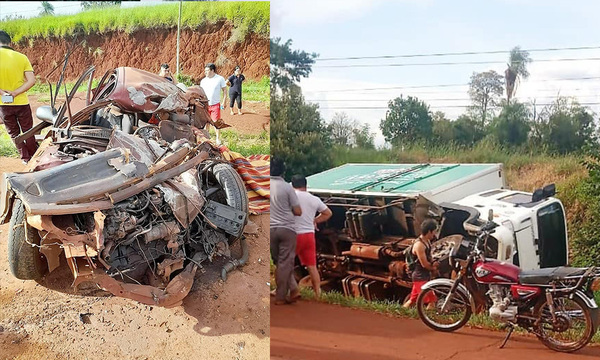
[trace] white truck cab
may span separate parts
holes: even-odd
[[[487,255],[503,261],[509,261],[525,270],[566,265],[568,261],[568,247],[565,212],[562,203],[554,197],[541,195],[536,198],[535,194],[504,189],[496,189],[475,194],[453,202],[462,206],[474,208],[479,211],[482,220],[487,217],[489,210],[493,210],[494,221],[500,225],[495,231],[486,245]]]

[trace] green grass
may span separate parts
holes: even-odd
[[[38,80],[34,86],[27,92],[30,95],[40,95],[42,96],[47,95],[48,97],[47,99],[49,102],[50,88],[48,84],[49,83]],[[83,92],[87,91],[88,82],[86,80],[81,84],[77,90],[77,92]],[[66,82],[67,92],[68,94],[75,85],[75,81],[71,82]],[[97,78],[92,80],[92,89],[98,86],[100,78]],[[63,83],[59,92],[59,96],[64,96],[65,92],[64,89],[65,85]],[[56,90],[56,83],[53,83],[53,94]],[[41,99],[37,100],[41,102],[45,101]]]
[[[401,318],[419,319],[416,308],[403,308],[401,304],[397,301],[383,300],[369,301],[361,297],[348,297],[338,292],[333,291],[331,292],[322,292],[319,302],[351,308],[364,310]],[[486,313],[472,314],[467,326],[489,330],[504,331],[501,323],[493,320]],[[301,294],[304,299],[314,301],[314,293],[312,288],[301,288]],[[600,332],[597,332],[592,339],[591,343],[600,343]],[[515,332],[523,334],[528,332],[518,327]],[[600,293],[596,295],[596,298],[600,298]]]
[[[242,91],[243,91],[242,98],[243,101],[257,101],[264,102],[268,104],[270,100],[270,78],[267,76],[263,76],[263,78],[259,81],[248,80],[243,82]]]
[[[0,156],[7,157],[19,157],[19,154],[4,126],[0,127]]]
[[[248,80],[244,83],[242,101],[255,101],[264,102],[268,104],[270,99],[269,77],[265,76],[259,81]],[[28,91],[29,95],[47,96],[47,100],[37,99],[41,102],[45,102],[50,100],[49,96],[50,92],[48,83],[38,80],[34,86]],[[182,74],[178,80],[188,86],[194,85],[190,77]],[[78,92],[83,92],[87,91],[87,80],[78,88]],[[70,92],[75,83],[74,81],[66,83],[67,91]],[[92,88],[96,87],[100,79],[98,78],[94,78],[92,84]],[[60,95],[64,95],[64,85],[61,85]],[[53,91],[55,91],[54,86],[57,84],[53,83]]]
[[[258,135],[241,134],[232,130],[222,129],[221,134],[222,140],[229,149],[245,156],[270,153],[269,134],[265,131]],[[18,157],[19,155],[4,127],[0,127],[0,156],[11,157]]]
[[[111,7],[91,10],[72,15],[48,16],[25,19],[2,21],[0,27],[11,35],[14,42],[19,42],[28,38],[53,37],[65,37],[81,31],[85,34],[105,33],[111,31],[123,31],[130,33],[140,29],[149,28],[171,28],[177,26],[178,12],[178,3],[172,3],[152,6],[146,6],[131,8]],[[204,25],[225,21],[231,23],[234,27],[230,42],[238,42],[243,40],[248,32],[257,33],[265,38],[269,36],[270,28],[270,5],[268,1],[256,2],[241,2],[184,2],[182,9],[182,27],[195,29]]]
[[[265,131],[258,135],[241,134],[233,130],[223,129],[221,132],[221,140],[230,150],[237,152],[245,156],[263,154],[269,154],[270,150],[269,133]]]

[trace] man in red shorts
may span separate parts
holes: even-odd
[[[305,177],[301,175],[294,175],[292,178],[292,185],[296,191],[299,203],[302,210],[302,215],[295,218],[295,225],[297,236],[296,253],[299,258],[302,265],[307,267],[316,297],[320,297],[320,278],[316,264],[316,256],[315,229],[317,229],[317,224],[327,221],[332,215],[331,210],[317,197],[307,192],[307,182]]]
[[[225,79],[216,73],[216,66],[212,63],[208,63],[205,67],[205,77],[201,80],[200,85],[208,98],[208,104],[209,106],[208,111],[211,117],[213,124],[218,122],[221,118],[220,110],[226,105],[227,95],[227,87]],[[215,127],[216,135],[216,141],[219,146],[221,144],[220,137],[220,132],[219,128]],[[210,130],[210,126],[208,123],[206,130]],[[221,92],[223,95],[223,99],[221,102]]]

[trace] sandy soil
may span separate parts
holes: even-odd
[[[255,234],[247,234],[250,256],[247,266],[232,272],[226,282],[220,281],[220,270],[224,263],[222,259],[205,267],[204,273],[198,272],[193,289],[180,307],[169,309],[144,305],[131,300],[115,297],[93,288],[83,289],[77,292],[71,286],[72,276],[64,260],[61,266],[39,283],[19,280],[13,277],[8,268],[7,255],[8,224],[0,226],[0,359],[85,359],[89,358],[144,359],[264,359],[269,357],[269,261],[268,238],[269,214],[249,218],[259,227]],[[231,123],[240,132],[259,134],[262,130],[262,123],[268,120],[268,110],[264,104],[246,104],[247,114],[233,116]],[[0,158],[0,172],[24,171],[24,165],[16,158]],[[34,111],[41,104],[34,95],[29,97]],[[82,94],[74,103],[74,109],[85,104]],[[242,254],[238,244],[231,249],[235,257]],[[230,114],[226,111],[226,122]]]
[[[573,354],[563,354],[549,350],[534,337],[513,335],[504,349],[498,349],[506,333],[464,328],[453,333],[442,333],[431,330],[418,320],[394,318],[370,312],[313,302],[302,301],[293,305],[271,306],[271,359],[300,359],[304,360],[317,359],[339,360],[358,359],[398,359],[409,360],[418,359],[439,360],[443,359],[468,360],[544,359],[549,360],[588,360],[600,358],[600,346],[589,346]]]

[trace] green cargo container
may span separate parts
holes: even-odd
[[[347,164],[308,177],[308,190],[316,194],[345,195],[349,194],[394,197],[408,197],[422,195],[435,202],[454,201],[478,192],[506,187],[502,168],[502,164]]]

